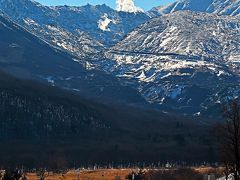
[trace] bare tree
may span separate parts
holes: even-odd
[[[240,105],[239,100],[236,99],[227,105],[224,109],[224,116],[226,120],[220,124],[219,123],[218,130],[218,137],[220,145],[219,147],[220,149],[220,154],[223,162],[225,166],[225,174],[227,177],[231,173],[233,173],[234,177],[235,180],[240,180]]]
[[[4,180],[20,180],[22,178],[23,174],[21,170],[17,169],[13,170],[6,170],[3,177],[1,178]]]
[[[43,168],[41,170],[40,168],[37,172],[37,174],[40,180],[45,180],[46,177],[49,176],[49,172],[45,171],[47,170]]]
[[[232,171],[233,173],[233,170],[228,160],[225,160],[222,158],[224,166],[225,167],[223,171],[225,178],[225,180],[228,180],[231,173]]]

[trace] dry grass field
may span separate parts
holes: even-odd
[[[217,168],[207,167],[197,167],[199,168],[194,168],[195,171],[201,174],[212,174],[210,173],[218,174],[222,174],[224,169],[221,167]]]
[[[96,170],[88,170],[80,171],[80,173],[79,173],[76,171],[70,171],[65,174],[58,174],[50,172],[51,173],[46,173],[45,178],[47,180],[116,180],[125,180],[125,177],[132,172],[137,170],[131,169],[100,169]],[[39,177],[34,173],[28,173],[27,175],[27,179],[30,180],[39,180]]]
[[[139,170],[135,169],[100,169],[96,170],[85,170],[77,171],[71,170],[64,174],[60,174],[49,172],[45,174],[45,180],[125,180],[127,175],[128,175],[133,172],[137,172]],[[192,170],[202,175],[205,174],[212,174],[210,173],[217,174],[222,174],[222,168],[201,167],[200,167],[198,168],[192,168]],[[39,180],[40,178],[34,173],[28,173],[27,175],[27,179],[30,180]],[[170,170],[164,169],[157,169],[153,170],[154,169],[148,171],[151,172],[166,171],[172,171],[169,169]]]

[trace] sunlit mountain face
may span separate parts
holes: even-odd
[[[150,105],[163,110],[193,115],[210,114],[220,104],[238,95],[239,70],[238,66],[239,54],[239,1],[221,0],[208,0],[201,1],[193,0],[177,1],[171,4],[154,8],[148,12],[144,12],[139,8],[135,6],[134,1],[128,0],[117,0],[117,11],[105,5],[75,7],[67,6],[48,7],[30,0],[1,0],[0,8],[3,12],[20,25],[52,46],[74,56],[73,61],[83,64],[85,69],[103,71],[113,78],[117,78],[122,85],[130,88]],[[71,84],[68,89],[80,89],[77,84]],[[49,78],[53,74],[53,78],[58,79],[54,74],[49,72]],[[201,88],[201,96],[196,96]],[[99,89],[105,89],[103,84]]]
[[[220,16],[213,14],[190,12],[192,11],[178,11],[149,21],[140,26],[132,32],[123,40],[118,43],[105,53],[108,58],[115,60],[116,64],[108,70],[129,83],[130,80],[148,102],[160,105],[164,108],[172,108],[172,111],[176,111],[198,115],[212,112],[219,105],[239,95],[239,86],[240,30],[240,21],[237,17]]]

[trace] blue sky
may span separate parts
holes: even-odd
[[[115,0],[35,0],[45,5],[66,5],[64,4],[71,5],[79,6],[82,5],[86,5],[87,3],[95,5],[98,4],[104,4],[104,3],[112,7],[113,8],[115,8]],[[135,4],[145,10],[148,10],[152,8],[153,7],[157,6],[162,5],[176,1],[177,0],[135,0]]]

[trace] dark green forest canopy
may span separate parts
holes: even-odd
[[[214,160],[214,144],[210,134],[211,126],[203,124],[200,120],[193,121],[192,119],[180,117],[164,113],[154,110],[140,109],[129,106],[108,106],[88,100],[74,94],[57,88],[31,81],[27,81],[19,80],[1,72],[0,75],[0,135],[1,137],[0,164],[16,165],[23,164],[30,167],[41,166],[45,165],[50,167],[57,166],[60,162],[64,166],[69,167],[74,163],[81,164],[88,163],[125,162],[145,162],[175,160],[194,162],[201,162],[205,160]]]

